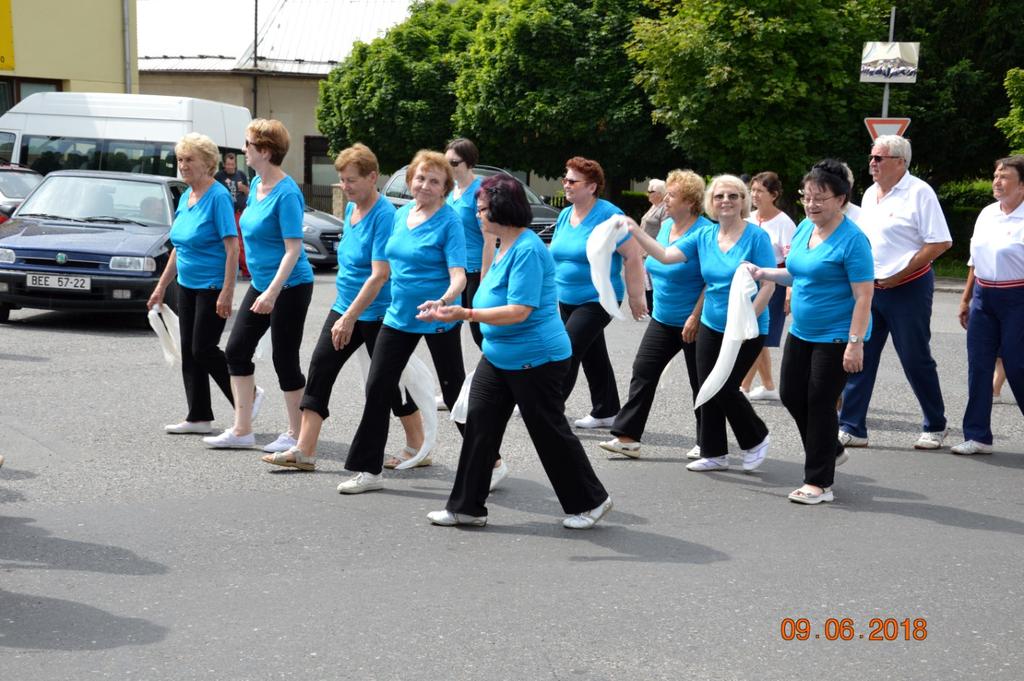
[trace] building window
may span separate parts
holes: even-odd
[[[33,78],[1,77],[0,82],[0,115],[9,110],[13,105],[31,95],[40,92],[54,92],[63,91],[62,82],[57,80],[31,79]]]

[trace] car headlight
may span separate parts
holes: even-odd
[[[14,250],[6,248],[0,248],[0,264],[11,264],[15,263],[16,259],[16,255]]]
[[[152,272],[156,270],[156,263],[154,259],[150,257],[138,257],[116,256],[111,258],[109,266],[111,270],[115,270],[141,272]]]

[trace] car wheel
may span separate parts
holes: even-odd
[[[9,321],[11,307],[4,305],[0,305],[0,323],[5,323]]]

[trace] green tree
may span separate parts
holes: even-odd
[[[431,0],[414,3],[408,19],[371,43],[356,43],[349,56],[320,83],[319,103],[316,113],[319,130],[329,139],[332,154],[358,140],[373,148],[383,169],[393,170],[407,162],[419,148],[439,148],[454,135],[451,118],[455,107],[454,83],[473,30],[487,0]]]
[[[644,7],[641,0],[513,0],[489,5],[478,24],[469,48],[468,61],[457,79],[456,129],[477,141],[487,162],[522,170],[531,170],[552,177],[563,172],[566,159],[578,155],[599,160],[606,172],[613,197],[628,179],[662,173],[669,166],[671,150],[665,139],[667,131],[653,124],[649,101],[633,79],[634,72],[623,47],[630,36],[632,23]]]
[[[861,160],[869,142],[862,120],[877,93],[859,84],[858,66],[863,41],[876,38],[885,15],[880,0],[767,0],[751,7],[720,0],[686,0],[678,3],[661,2],[662,16],[637,20],[634,39],[626,49],[641,68],[637,79],[653,102],[655,119],[669,126],[671,143],[712,172],[753,172],[775,169],[789,185],[795,184],[813,162],[827,156]]]
[[[1013,150],[1013,154],[1024,154],[1024,69],[1014,68],[1007,72],[1005,80],[1005,85],[1007,96],[1010,102],[1010,108],[1008,114],[996,122],[997,128],[1005,135]]]

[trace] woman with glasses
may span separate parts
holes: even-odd
[[[572,345],[572,361],[566,378],[564,394],[566,400],[574,388],[581,363],[589,385],[592,409],[588,415],[574,422],[577,428],[607,428],[612,425],[620,405],[614,372],[609,358],[603,330],[612,319],[599,302],[599,295],[592,281],[590,263],[587,256],[587,241],[596,226],[613,216],[622,214],[621,209],[599,197],[605,182],[603,170],[596,161],[575,156],[566,162],[566,175],[561,179],[567,202],[571,204],[559,214],[549,249],[556,265],[556,280],[560,313]],[[647,311],[645,296],[642,254],[635,241],[627,235],[617,243],[611,259],[610,275],[616,298],[620,301],[627,292],[631,312],[635,319],[642,319]]]
[[[693,171],[674,170],[668,175],[664,203],[668,214],[656,237],[651,237],[643,227],[634,232],[639,244],[650,254],[646,267],[652,279],[654,298],[652,316],[636,354],[627,402],[619,412],[611,429],[613,439],[599,444],[601,448],[633,458],[640,457],[641,440],[654,400],[659,380],[668,363],[682,350],[692,393],[695,398],[699,388],[696,366],[696,339],[703,303],[704,282],[697,257],[683,262],[681,252],[675,249],[688,234],[711,227],[712,223],[701,215],[705,188],[704,181]],[[697,445],[687,455],[691,458],[699,458],[700,449]],[[699,434],[701,420],[697,413],[697,430]]]
[[[403,370],[421,338],[425,339],[439,379],[444,400],[449,408],[454,405],[465,378],[460,335],[460,321],[432,319],[429,312],[454,302],[465,287],[466,246],[463,223],[444,199],[454,186],[452,166],[443,154],[421,149],[408,166],[405,177],[414,200],[397,211],[392,232],[386,244],[385,253],[391,269],[391,299],[376,341],[365,389],[366,400],[360,423],[350,446],[345,468],[356,474],[338,486],[339,493],[356,494],[383,488],[382,471],[389,428],[389,413]]]
[[[149,308],[162,304],[171,281],[177,279],[182,373],[188,407],[185,421],[165,426],[165,432],[172,434],[209,434],[212,430],[213,415],[209,382],[211,377],[231,403],[231,385],[224,353],[218,346],[227,318],[231,315],[239,249],[231,197],[226,188],[213,179],[220,155],[217,146],[208,136],[190,132],[180,140],[175,148],[179,175],[188,186],[179,201],[169,237],[173,245],[167,264],[147,303]]]
[[[811,505],[834,501],[832,488],[836,466],[848,458],[835,436],[838,420],[834,406],[850,374],[862,371],[864,363],[864,341],[871,335],[871,302],[873,294],[874,267],[869,240],[844,213],[851,188],[842,163],[829,159],[817,163],[803,179],[803,202],[807,217],[798,227],[784,268],[750,268],[753,279],[772,281],[792,288],[792,320],[781,366],[781,399],[798,426],[805,453],[804,485],[788,495],[792,502]]]
[[[452,305],[428,310],[421,317],[444,322],[479,321],[484,335],[483,355],[476,369],[471,387],[464,439],[453,489],[445,509],[427,514],[429,521],[439,526],[487,524],[487,499],[492,467],[514,406],[519,405],[524,423],[567,518],[562,523],[568,529],[589,529],[612,508],[612,501],[595,474],[580,443],[570,429],[564,415],[563,383],[571,364],[571,344],[556,307],[555,264],[540,238],[528,228],[532,216],[522,185],[512,177],[498,175],[484,180],[475,202],[486,234],[498,238],[500,245],[470,308]]]
[[[304,198],[297,184],[280,167],[290,145],[290,135],[282,122],[272,119],[254,119],[247,128],[245,135],[247,165],[255,171],[246,207],[239,222],[246,248],[247,264],[252,278],[249,289],[243,299],[226,348],[226,353],[235,405],[235,425],[219,435],[203,438],[210,448],[251,448],[256,445],[252,422],[258,413],[264,397],[264,390],[256,386],[253,358],[259,341],[268,330],[271,334],[274,367],[284,398],[289,428],[262,449],[269,453],[285,451],[295,446],[301,423],[300,401],[306,382],[301,369],[299,354],[307,310],[312,298],[314,275],[302,246]]]
[[[784,262],[790,246],[796,226],[792,219],[779,207],[783,186],[776,173],[767,171],[759,173],[752,178],[750,184],[751,201],[755,209],[748,219],[769,234],[778,267],[784,267]],[[752,400],[778,400],[779,396],[772,373],[772,361],[770,348],[779,348],[787,310],[788,287],[777,285],[769,304],[769,330],[762,350],[750,371],[741,383],[741,389]],[[751,389],[756,374],[760,376],[761,386]]]

